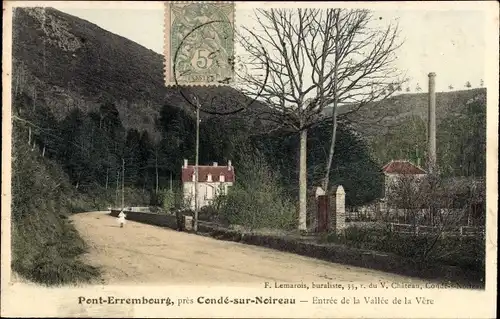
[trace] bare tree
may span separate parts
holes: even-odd
[[[455,178],[445,178],[439,174],[433,173],[420,178],[409,174],[403,174],[389,187],[388,202],[389,206],[396,208],[396,212],[403,211],[406,217],[409,213],[411,217],[409,221],[413,229],[414,235],[425,236],[429,239],[422,249],[422,256],[424,260],[434,254],[439,254],[441,249],[437,249],[442,239],[449,235],[465,235],[461,231],[474,231],[476,237],[480,239],[482,235],[481,228],[473,227],[468,227],[471,223],[473,207],[484,202],[484,183],[469,179],[463,180]],[[484,212],[473,217],[480,222]]]
[[[346,114],[352,114],[373,101],[379,101],[391,95],[396,91],[396,87],[401,85],[403,81],[401,75],[392,65],[396,58],[395,51],[403,44],[397,42],[398,25],[390,24],[385,28],[373,28],[370,24],[374,20],[369,10],[348,10],[336,9],[329,12],[332,16],[335,33],[333,37],[334,46],[333,67],[333,77],[331,91],[326,94],[327,99],[332,98],[333,105],[332,120],[332,136],[329,155],[323,186],[324,190],[328,191],[329,176],[332,164],[336,139],[338,108],[340,104],[350,104],[355,105]]]
[[[390,84],[394,87],[399,84],[392,63],[396,58],[394,52],[400,45],[396,43],[397,33],[397,26],[391,25],[384,30],[371,27],[372,17],[368,10],[316,9],[273,9],[269,10],[255,10],[256,28],[243,27],[243,31],[251,34],[258,41],[251,41],[249,37],[241,36],[241,45],[252,61],[256,61],[268,65],[269,74],[266,83],[249,71],[245,78],[246,87],[243,91],[262,90],[259,99],[269,106],[260,113],[263,119],[278,124],[277,129],[286,129],[300,134],[299,162],[299,230],[306,230],[306,205],[307,177],[306,167],[307,137],[308,129],[322,121],[332,121],[332,138],[324,186],[328,187],[329,173],[333,157],[339,111],[338,107],[344,104],[348,106],[347,113],[352,113],[370,102],[383,98]]]
[[[399,214],[401,211],[404,215],[404,222],[411,224],[414,226],[419,222],[419,213],[421,210],[420,204],[422,195],[419,191],[419,188],[422,182],[422,178],[418,175],[404,173],[386,180],[386,197],[389,208],[395,210],[395,216],[390,216],[393,218],[399,219]]]

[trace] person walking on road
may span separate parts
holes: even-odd
[[[122,209],[118,216],[118,221],[120,224],[120,228],[123,228],[125,223],[126,214],[125,214]]]

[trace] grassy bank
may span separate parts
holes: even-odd
[[[12,228],[12,259],[11,264],[13,270],[23,277],[34,282],[47,285],[76,284],[82,282],[89,282],[99,276],[99,269],[81,262],[80,256],[88,249],[69,219],[70,214],[80,208],[75,206],[93,206],[89,201],[89,196],[78,195],[68,181],[67,177],[56,164],[42,157],[37,150],[33,150],[25,143],[21,143],[18,139],[14,139],[12,166],[12,213],[11,218]]]

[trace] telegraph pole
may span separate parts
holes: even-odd
[[[436,73],[432,72],[428,74],[429,79],[428,106],[428,153],[429,151],[428,160],[429,160],[428,167],[430,173],[434,173],[436,169],[436,100],[435,85],[435,81]]]
[[[194,223],[193,227],[195,232],[197,232],[198,228],[198,212],[199,208],[198,201],[198,181],[199,177],[198,172],[199,150],[199,123],[200,121],[199,116],[200,104],[197,98],[195,96],[196,108],[196,140],[195,163],[195,188],[194,192],[195,196],[195,210]]]
[[[116,209],[118,207],[118,203],[119,195],[119,177],[120,173],[117,169],[116,185],[115,200]]]
[[[124,209],[124,175],[125,177],[124,173],[125,171],[124,164],[125,162],[123,158],[122,159],[122,212]]]

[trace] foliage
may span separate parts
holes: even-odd
[[[342,235],[329,234],[328,241],[347,245],[358,248],[391,253],[404,257],[412,258],[415,262],[428,263],[439,263],[456,266],[475,272],[483,272],[484,277],[485,257],[485,241],[483,236],[459,238],[461,237],[439,237],[436,243],[434,236],[416,235],[408,235],[390,232],[389,228],[367,228],[351,226],[347,228]]]
[[[484,176],[486,151],[486,89],[481,88],[461,91],[445,92],[436,92],[437,142],[437,160],[443,174],[450,176]],[[352,119],[355,128],[367,139],[370,149],[379,165],[384,165],[394,159],[406,159],[418,164],[418,158],[422,167],[426,167],[427,147],[427,118],[428,98],[427,94],[421,94],[404,94],[395,96],[385,100],[381,106],[368,107],[361,110],[356,118]]]
[[[19,138],[19,128],[14,124],[12,199],[12,268],[22,276],[36,282],[49,285],[75,283],[83,281],[88,282],[100,274],[97,268],[82,263],[77,257],[86,251],[87,247],[68,220],[68,216],[71,212],[72,204],[69,199],[73,191],[67,180],[67,176],[52,162],[42,158],[37,152],[33,152],[23,139]]]
[[[438,135],[438,158],[440,162],[441,169],[444,174],[450,176],[485,176],[486,172],[486,94],[480,94],[466,101],[455,101],[462,105],[461,111],[445,119],[440,126],[441,131]]]
[[[409,160],[414,163],[423,167],[426,165],[427,141],[427,133],[426,122],[421,118],[417,116],[411,116],[404,122],[397,126],[390,129],[385,135],[380,137],[372,142],[371,148],[375,158],[379,159],[384,165],[392,160],[400,159]]]
[[[371,156],[365,142],[360,137],[346,122],[339,122],[336,141],[336,151],[334,155],[332,170],[330,177],[330,185],[341,184],[346,191],[346,205],[355,206],[367,203],[379,197],[383,187],[383,180],[378,165]],[[262,152],[272,167],[280,172],[280,177],[289,194],[296,196],[297,190],[293,181],[298,173],[296,166],[297,156],[296,148],[299,142],[298,137],[293,134],[277,131],[270,135],[254,137],[254,143]],[[308,139],[308,183],[313,188],[320,185],[325,173],[325,164],[327,159],[329,145],[327,141],[331,138],[331,129],[327,123],[313,127],[309,130]]]
[[[449,178],[436,174],[429,174],[424,177],[418,178],[411,175],[402,175],[391,183],[388,188],[386,196],[388,206],[393,208],[405,210],[405,215],[409,213],[412,224],[426,224],[439,226],[438,237],[444,229],[473,224],[484,226],[485,206],[485,189],[484,180]]]
[[[173,190],[169,190],[164,190],[162,193],[163,202],[162,200],[162,206],[165,212],[169,212],[175,208],[176,206],[176,195]]]
[[[295,225],[296,216],[295,208],[279,183],[278,174],[271,169],[257,152],[252,155],[247,153],[246,160],[238,163],[239,173],[236,184],[230,188],[222,203],[220,213],[221,219],[226,221],[230,224],[235,224],[247,227],[251,229],[266,228],[270,228],[289,229]]]

